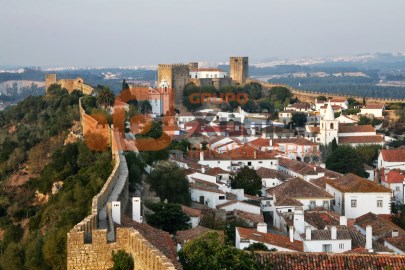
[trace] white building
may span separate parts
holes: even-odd
[[[404,204],[405,192],[405,172],[397,169],[391,170],[386,173],[386,170],[382,169],[381,172],[381,184],[386,187],[390,189],[392,193],[392,201],[398,204]]]
[[[304,252],[323,252],[342,253],[348,251],[352,249],[352,241],[350,233],[346,230],[337,229],[337,226],[333,226],[328,230],[311,230],[311,227],[306,227],[303,237],[304,248]]]
[[[378,158],[378,162],[377,166],[380,170],[384,168],[387,171],[394,169],[396,169],[405,170],[405,147],[399,147],[401,148],[393,149],[382,149],[379,154]]]
[[[358,114],[365,115],[371,115],[374,117],[379,118],[383,118],[383,111],[385,107],[383,104],[369,104],[359,109],[362,111]]]
[[[225,78],[227,77],[227,73],[224,71],[218,68],[198,68],[196,69],[191,69],[189,73],[190,78]]]
[[[390,214],[391,202],[391,191],[387,188],[350,173],[336,179],[326,179],[326,191],[334,196],[333,208],[336,212],[349,218],[356,218],[370,211],[377,214]]]

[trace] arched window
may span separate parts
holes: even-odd
[[[332,122],[330,125],[330,129],[334,129],[334,124]]]

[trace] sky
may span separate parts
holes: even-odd
[[[252,62],[258,62],[264,59],[290,59],[310,57],[348,56],[363,53],[386,52],[405,52],[405,0],[399,0],[34,0],[0,0],[0,66],[8,65],[17,66],[107,66],[111,67],[145,65],[154,65],[160,63],[186,63],[191,61],[226,62],[230,56],[249,56]]]

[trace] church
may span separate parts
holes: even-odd
[[[376,133],[374,127],[370,125],[352,125],[340,123],[335,117],[331,102],[329,102],[324,114],[321,118],[319,126],[313,126],[307,125],[305,131],[305,138],[314,142],[327,145],[335,139],[338,144],[350,145],[354,147],[359,145],[370,144],[384,146],[384,136]]]

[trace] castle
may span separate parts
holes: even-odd
[[[53,84],[57,84],[61,86],[61,88],[63,88],[67,89],[69,93],[73,92],[75,90],[79,90],[85,94],[88,95],[92,94],[93,90],[94,90],[91,86],[84,84],[84,83],[83,79],[79,77],[75,79],[62,79],[57,81],[56,76],[56,74],[47,74],[45,77],[46,94],[48,91],[49,87]]]
[[[175,105],[181,105],[183,100],[183,92],[185,85],[191,82],[198,86],[213,86],[218,89],[222,87],[234,84],[235,85],[243,85],[248,77],[248,57],[230,57],[230,75],[227,77],[226,72],[216,68],[199,68],[198,63],[180,64],[158,64],[158,84],[163,80],[166,80],[170,88],[175,89],[174,95]]]

